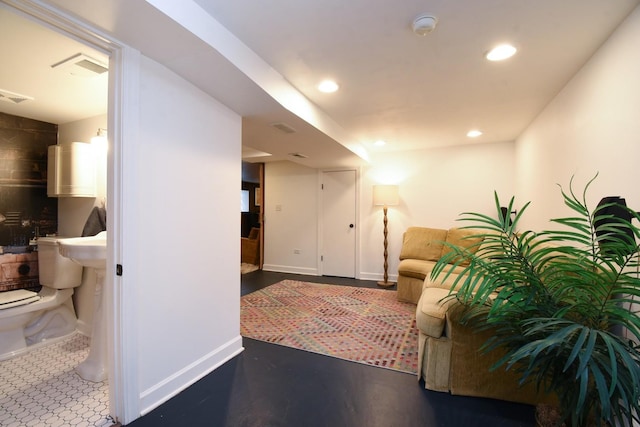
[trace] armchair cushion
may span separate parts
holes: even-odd
[[[432,261],[428,261],[417,259],[412,259],[407,258],[399,262],[398,269],[398,274],[403,276],[415,278],[422,280],[426,279],[425,278],[425,272],[431,271],[435,263]]]
[[[446,240],[447,230],[421,227],[409,227],[404,234],[403,239],[403,243],[400,255],[400,260],[407,259],[416,259],[428,261],[437,261],[441,256],[443,246],[442,242]]]
[[[446,237],[446,243],[466,249],[472,253],[475,253],[478,249],[483,240],[482,237],[471,237],[478,233],[468,229],[452,228],[448,230]],[[442,252],[442,256],[452,251],[451,247],[444,245]],[[468,261],[464,261],[459,265],[469,265]],[[457,257],[456,259],[452,261],[457,261]]]

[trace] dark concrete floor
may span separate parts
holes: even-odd
[[[335,427],[402,427],[425,426],[496,427],[534,427],[534,410],[531,406],[493,400],[458,396],[425,390],[423,383],[416,381],[416,376],[244,338],[245,351],[152,412],[128,425],[134,427],[159,426],[286,427],[328,426]],[[339,278],[304,276],[259,271],[242,275],[242,295],[246,294],[284,279],[291,279],[356,286],[376,287],[375,282]]]

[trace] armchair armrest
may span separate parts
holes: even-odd
[[[259,240],[257,239],[241,238],[241,263],[247,263],[257,265],[259,258]]]
[[[485,397],[528,404],[547,403],[555,402],[554,396],[545,394],[537,391],[535,385],[530,383],[519,386],[519,376],[513,369],[506,371],[503,366],[494,370],[490,369],[505,353],[497,349],[487,353],[480,350],[483,344],[494,334],[492,330],[478,331],[469,325],[459,323],[467,308],[460,304],[456,304],[449,307],[447,314],[447,331],[450,335],[451,343],[450,382],[450,394]]]

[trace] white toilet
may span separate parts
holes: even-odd
[[[77,320],[72,299],[73,289],[82,283],[82,267],[59,253],[57,237],[41,237],[37,240],[39,280],[42,289],[37,293],[25,290],[17,290],[0,293],[0,360],[5,360],[38,346],[66,336],[75,331]]]

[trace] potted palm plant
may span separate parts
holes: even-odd
[[[592,211],[587,207],[586,195],[593,178],[578,197],[574,192],[572,181],[567,192],[561,188],[561,194],[572,215],[550,221],[555,225],[553,230],[536,232],[519,230],[519,221],[526,212],[528,203],[512,218],[503,212],[512,212],[515,203],[512,197],[505,211],[496,193],[497,218],[479,213],[463,213],[460,219],[468,224],[463,227],[476,230],[484,239],[478,246],[472,249],[449,245],[452,250],[437,263],[431,278],[448,275],[447,264],[457,264],[465,270],[456,281],[450,295],[466,307],[462,321],[480,329],[492,329],[492,337],[484,345],[481,351],[490,352],[498,349],[505,354],[494,366],[515,370],[522,384],[533,383],[538,387],[557,396],[557,408],[562,422],[573,427],[589,425],[630,425],[640,417],[640,354],[638,344],[640,340],[640,316],[631,308],[635,298],[640,298],[640,286],[637,239],[640,231],[630,219],[638,220],[638,214],[625,207],[626,219],[608,213],[609,204],[603,204]]]

